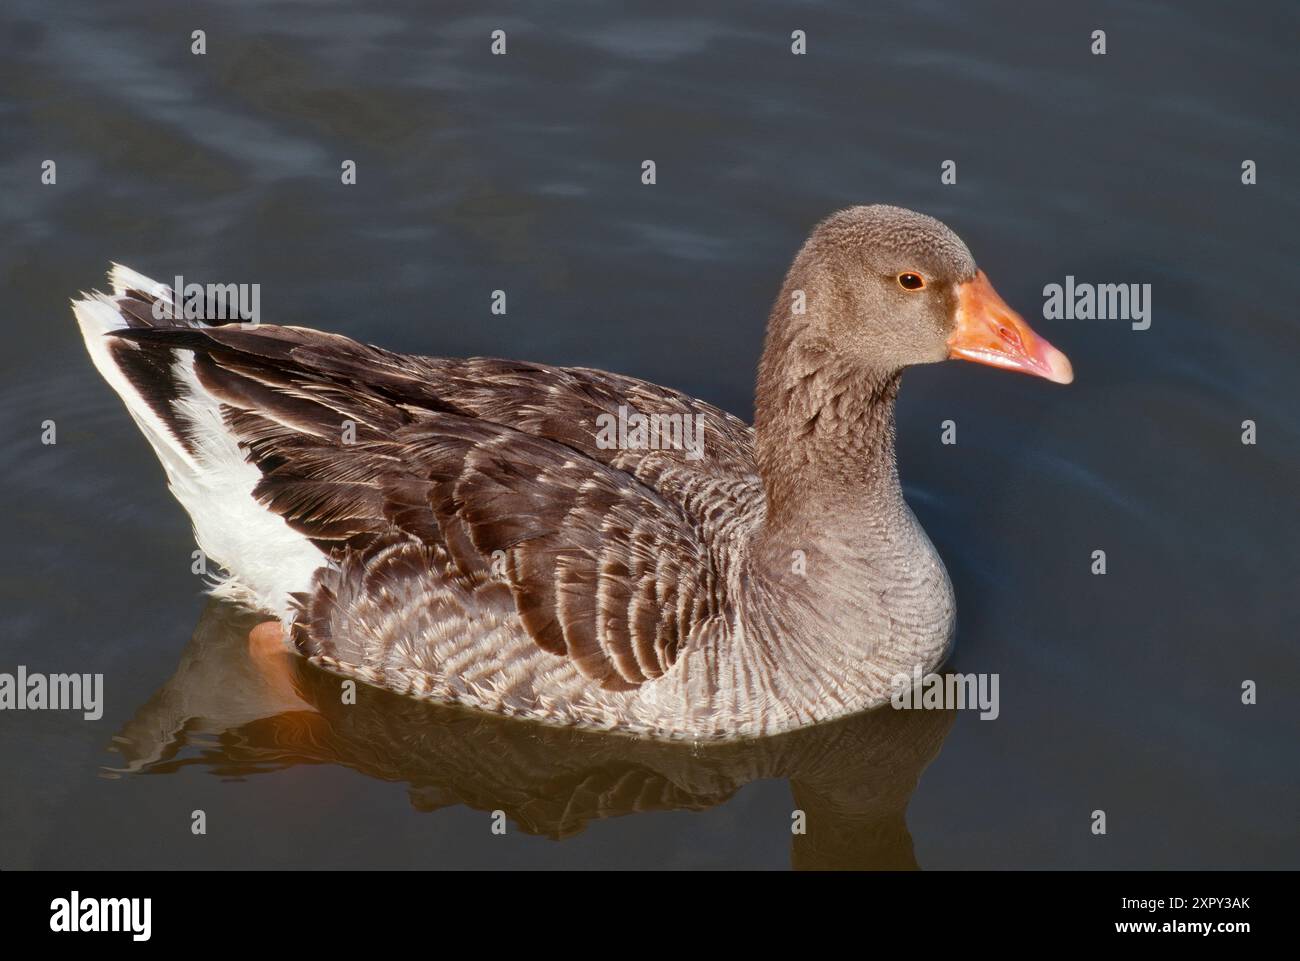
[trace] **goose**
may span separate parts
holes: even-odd
[[[487,358],[451,359],[400,354],[306,327],[190,320],[170,288],[116,263],[108,274],[112,293],[83,293],[72,305],[91,358],[150,442],[207,558],[223,568],[213,591],[271,617],[252,631],[249,643],[279,643],[330,672],[396,693],[539,722],[664,739],[711,740],[775,735],[887,704],[901,676],[938,669],[949,655],[955,624],[954,595],[944,564],[903,497],[896,464],[894,407],[904,369],[955,357],[1069,384],[1072,365],[1002,300],[957,234],[933,217],[890,205],[843,209],[819,223],[796,255],[771,311],[757,377],[754,425],[675,390],[605,371]],[[650,423],[696,425],[701,443],[687,447],[673,431],[646,432]]]

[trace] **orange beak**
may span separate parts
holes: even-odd
[[[1066,356],[1032,331],[1023,318],[1009,307],[994,289],[981,269],[973,279],[958,286],[957,327],[948,341],[949,356],[1043,377],[1056,383],[1067,384],[1073,380],[1072,365]]]

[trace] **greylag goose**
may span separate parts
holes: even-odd
[[[771,312],[757,381],[755,425],[668,388],[603,371],[482,358],[448,359],[401,355],[330,333],[290,326],[205,323],[187,319],[169,288],[118,265],[109,274],[113,294],[91,293],[73,304],[92,361],[122,399],[162,462],[172,492],[190,514],[199,548],[226,571],[218,591],[277,618],[268,630],[324,669],[395,692],[545,722],[668,738],[709,739],[775,734],[887,703],[898,676],[938,668],[948,654],[954,625],[953,593],[943,564],[902,496],[894,454],[894,402],[905,367],[957,357],[1069,383],[1071,364],[1001,300],[958,236],[933,217],[878,204],[849,208],[820,222],[797,255]]]

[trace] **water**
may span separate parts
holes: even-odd
[[[1297,862],[1295,478],[1297,463],[1294,111],[1296,10],[1288,5],[1103,4],[1073,12],[1000,4],[660,4],[641,7],[439,4],[237,3],[48,4],[10,0],[3,15],[0,181],[4,185],[3,526],[0,670],[103,672],[108,694],[100,722],[58,712],[0,714],[0,867],[295,866],[327,867],[556,866],[1294,867]],[[318,672],[299,666],[287,686],[260,681],[241,641],[247,618],[204,599],[190,570],[190,528],[137,429],[88,363],[67,304],[115,259],[151,275],[260,282],[263,318],[320,327],[414,353],[505,356],[615,370],[671,385],[748,417],[764,318],[789,259],[813,222],[839,206],[881,200],[928,211],[960,232],[1005,298],[1075,362],[1070,388],[954,363],[908,373],[899,409],[900,460],[909,499],[945,559],[959,598],[956,671],[1000,673],[1001,713],[886,712],[756,745],[691,750],[527,727],[378,696],[344,712]],[[1153,323],[1041,320],[1042,288],[1070,274],[1083,282],[1152,283]],[[507,30],[509,55],[488,55],[488,33]],[[789,55],[793,28],[808,31],[809,55]],[[1087,52],[1095,28],[1108,31],[1107,56]],[[958,184],[939,184],[942,160],[957,160]],[[958,422],[957,446],[938,443],[944,419]],[[1240,184],[1242,160],[1258,162],[1259,184]],[[643,159],[657,161],[658,185],[640,185]],[[40,185],[42,160],[57,161],[57,185]],[[508,291],[508,314],[488,312],[495,289]],[[791,835],[793,809],[809,815],[809,834]],[[1258,422],[1258,444],[1239,443],[1244,419]],[[188,52],[196,28],[207,30],[207,55]],[[1259,704],[1240,704],[1245,679],[1259,684]],[[340,185],[343,160],[357,161],[357,184]],[[1093,550],[1106,550],[1108,574],[1090,574]],[[58,444],[40,444],[42,421],[56,421]],[[1096,809],[1107,812],[1107,836],[1088,830]],[[206,812],[207,836],[190,834],[193,811]]]

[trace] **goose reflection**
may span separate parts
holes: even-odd
[[[407,784],[412,806],[423,812],[457,804],[484,811],[503,810],[521,831],[560,839],[578,834],[593,820],[647,811],[703,810],[723,803],[747,783],[766,778],[789,778],[796,808],[806,814],[806,834],[792,834],[792,865],[797,868],[913,869],[918,867],[904,813],[923,769],[936,756],[953,721],[953,711],[897,711],[886,708],[772,738],[691,745],[547,726],[414,700],[358,684],[355,704],[342,703],[341,679],[289,654],[272,653],[273,665],[249,647],[249,630],[264,618],[219,600],[209,602],[172,678],[153,695],[115,737],[113,747],[125,760],[110,773],[166,773],[197,765],[221,776],[246,776],[304,764],[338,764],[382,780]]]

